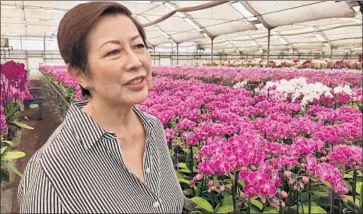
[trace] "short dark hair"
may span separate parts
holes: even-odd
[[[146,47],[146,37],[145,32],[142,26],[132,15],[131,11],[123,5],[115,2],[99,2],[95,1],[77,5],[68,11],[66,12],[59,25],[58,30],[57,37],[60,53],[65,63],[80,69],[84,74],[88,75],[87,43],[86,38],[90,30],[103,15],[119,13],[125,15],[133,21]],[[89,91],[81,86],[82,96],[91,96]]]

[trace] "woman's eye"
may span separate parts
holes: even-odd
[[[135,46],[137,47],[135,48],[145,48],[145,45],[143,44],[139,44]]]
[[[120,50],[116,49],[117,50],[114,50],[108,53],[107,56],[111,55],[115,55],[120,53]]]

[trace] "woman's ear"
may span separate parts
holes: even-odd
[[[89,87],[88,84],[87,78],[85,74],[84,73],[81,69],[75,67],[68,64],[67,63],[66,69],[69,74],[79,83],[82,87],[87,88]]]

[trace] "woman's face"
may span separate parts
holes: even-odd
[[[148,51],[135,25],[130,18],[122,14],[104,15],[96,24],[89,33],[87,38],[88,56],[88,68],[90,76],[87,80],[87,85],[90,89],[92,97],[102,101],[106,101],[116,104],[122,104],[131,105],[140,103],[146,100],[148,95],[148,89],[151,82],[151,59]]]

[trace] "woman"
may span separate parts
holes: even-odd
[[[58,43],[61,54],[67,66],[67,70],[77,81],[81,85],[83,94],[88,97],[87,101],[78,102],[71,105],[63,123],[52,135],[48,141],[30,160],[25,171],[19,188],[18,197],[22,213],[182,213],[184,197],[173,168],[161,122],[154,117],[140,111],[134,105],[146,101],[151,80],[151,58],[146,47],[146,40],[143,28],[132,16],[127,8],[115,2],[90,2],[78,5],[67,12],[61,21],[58,30]]]

